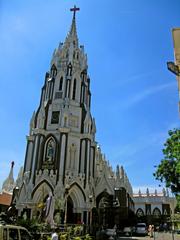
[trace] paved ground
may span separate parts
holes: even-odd
[[[180,240],[180,234],[177,235],[177,234],[174,235],[174,239],[171,233],[157,233],[156,231],[154,238],[150,238],[149,236],[143,237],[119,237],[118,240],[133,240],[131,239],[136,240]]]

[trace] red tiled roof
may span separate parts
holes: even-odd
[[[10,206],[12,198],[12,194],[6,192],[2,192],[1,194],[0,192],[0,205],[3,205]]]

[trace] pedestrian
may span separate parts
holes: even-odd
[[[55,230],[54,228],[52,231],[51,240],[58,240],[58,235]]]
[[[149,225],[148,230],[148,231],[150,238],[152,238],[154,234],[154,225]]]

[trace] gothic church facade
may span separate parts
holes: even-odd
[[[51,62],[50,71],[45,74],[45,81],[41,93],[40,103],[36,112],[34,112],[30,123],[30,131],[27,137],[27,146],[22,179],[18,181],[19,192],[15,198],[16,207],[20,216],[26,209],[30,218],[38,217],[42,209],[41,208],[47,197],[51,195],[54,201],[53,208],[53,216],[56,220],[56,214],[61,214],[61,220],[55,221],[65,221],[71,223],[76,223],[80,221],[88,224],[92,219],[92,208],[99,209],[104,206],[105,199],[116,199],[118,218],[120,217],[122,209],[126,209],[126,213],[123,218],[128,218],[129,211],[133,211],[132,188],[127,176],[122,166],[117,166],[117,170],[115,173],[102,153],[100,148],[95,140],[96,129],[95,120],[91,114],[91,102],[90,79],[88,75],[87,55],[85,54],[84,47],[78,43],[78,39],[76,27],[75,11],[71,26],[64,43],[60,43],[57,49],[55,49]],[[103,221],[109,221],[108,217]]]

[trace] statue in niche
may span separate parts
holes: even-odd
[[[69,63],[67,69],[67,76],[72,76],[72,65],[73,64]]]
[[[46,162],[50,163],[54,161],[55,151],[55,143],[53,139],[51,139],[48,143],[46,148],[46,152],[45,161],[48,161]]]

